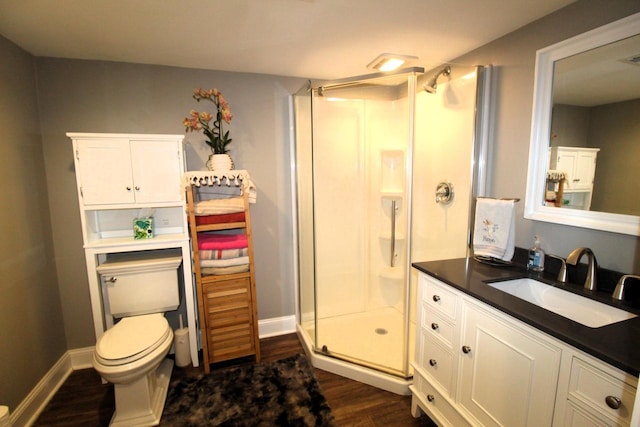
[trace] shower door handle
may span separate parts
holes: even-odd
[[[390,261],[390,267],[395,267],[395,257],[396,233],[395,229],[397,204],[396,200],[391,200],[391,228]]]

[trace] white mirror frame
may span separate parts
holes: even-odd
[[[537,51],[536,56],[532,123],[527,188],[524,217],[529,219],[632,235],[640,236],[640,216],[636,216],[592,211],[587,211],[544,206],[543,194],[545,190],[551,120],[553,77],[555,61],[607,44],[636,35],[640,33],[640,12]]]

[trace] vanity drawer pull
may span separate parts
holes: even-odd
[[[437,361],[434,359],[430,359],[429,362],[430,366],[435,366],[437,365]],[[608,396],[607,400],[609,398]]]
[[[113,276],[107,279],[105,279],[106,282],[115,283],[117,282],[117,277]]]
[[[439,327],[438,323],[433,322],[432,324],[431,322],[431,326],[432,330],[437,330]]]
[[[433,295],[432,299],[433,299],[434,302],[436,302],[440,301],[440,296],[438,295]]]
[[[620,398],[613,396],[608,395],[610,396],[606,396],[605,401],[608,406],[613,409],[618,409],[622,406],[622,402]]]
[[[471,348],[470,347],[465,345],[466,346],[462,346],[462,352],[466,354],[467,354],[471,352]]]
[[[427,394],[427,399],[429,402],[433,402],[435,400],[435,396],[430,394],[428,396]]]

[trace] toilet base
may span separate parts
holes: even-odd
[[[113,427],[138,427],[155,426],[159,424],[163,412],[174,362],[170,359],[164,359],[157,369],[134,383],[128,384],[114,384],[116,409],[109,425]]]

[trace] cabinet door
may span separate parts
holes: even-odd
[[[574,176],[577,159],[577,153],[574,151],[557,150],[557,157],[556,162],[555,169],[566,172],[568,174],[569,188],[572,189],[574,188],[574,180],[578,178]]]
[[[77,154],[81,186],[82,202],[86,205],[96,205],[130,203],[134,202],[133,182],[130,164],[129,140],[78,140],[77,145]]]
[[[241,277],[243,278],[224,280],[205,284],[203,288],[204,302],[206,316],[205,323],[206,336],[208,340],[209,362],[212,363],[255,354],[254,339],[251,290],[250,277]]]
[[[164,142],[145,140],[131,140],[131,161],[136,203],[169,202],[176,202],[181,200],[181,169],[178,142]]]
[[[554,406],[561,354],[561,350],[543,339],[540,335],[531,333],[521,325],[516,324],[506,317],[496,312],[490,312],[466,300],[463,305],[463,327],[460,354],[459,403],[483,425],[490,426],[551,426],[553,417]]]
[[[596,153],[589,151],[579,151],[577,154],[575,168],[574,177],[570,177],[572,181],[572,187],[575,189],[592,189],[594,179],[596,162]]]

